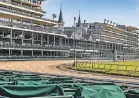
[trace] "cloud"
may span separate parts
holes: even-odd
[[[133,12],[139,12],[139,8],[135,8],[135,9],[130,10]]]

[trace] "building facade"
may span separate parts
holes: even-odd
[[[45,12],[41,9],[41,5],[43,1],[44,0],[0,0],[0,56],[7,56],[11,57],[16,56],[33,56],[31,57],[38,56],[61,56],[63,57],[68,56],[69,48],[65,46],[62,41],[65,36],[60,34],[53,33],[49,28],[53,27],[58,24],[57,22],[49,19],[47,19],[41,18],[44,16]]]
[[[128,26],[123,26],[115,25],[110,22],[106,21],[103,23],[86,23],[84,20],[84,23],[81,23],[81,19],[79,14],[79,16],[78,23],[73,27],[64,27],[64,24],[62,12],[62,8],[60,9],[60,13],[58,21],[42,18],[45,14],[45,12],[41,9],[41,5],[44,0],[0,0],[0,57],[72,57],[76,55],[78,57],[106,57],[111,54],[113,50],[115,50],[119,53],[126,52],[134,53],[135,52],[135,48],[138,47],[138,29],[134,27]]]
[[[104,23],[100,23],[96,22],[92,23],[85,23],[87,22],[81,23],[80,17],[79,15],[78,23],[77,23],[75,28],[73,27],[65,27],[64,30],[65,34],[69,36],[67,37],[74,38],[74,30],[76,34],[75,33],[76,44],[76,48],[79,48],[79,50],[77,50],[77,54],[79,53],[83,53],[83,54],[91,56],[91,57],[96,56],[108,57],[108,56],[112,57],[113,56],[113,52],[116,51],[118,54],[120,58],[121,54],[123,57],[123,53],[128,55],[132,54],[132,56],[135,56],[136,52],[136,50],[138,47],[138,28],[132,27],[130,26],[120,25],[104,20]],[[73,52],[73,49],[72,50]],[[81,54],[80,55],[81,57]]]

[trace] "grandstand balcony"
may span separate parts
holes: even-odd
[[[57,22],[49,19],[42,18],[41,16],[29,13],[26,13],[19,10],[12,10],[8,8],[2,7],[0,7],[0,9],[1,17],[6,18],[8,18],[8,20],[10,16],[12,21],[12,19],[17,20],[21,20],[21,17],[23,20],[35,22],[42,24],[44,24],[47,25],[45,24],[52,25],[53,26],[57,24]],[[7,17],[8,15],[9,17]]]
[[[42,15],[46,13],[40,9],[42,8],[38,7],[34,6],[35,7],[31,6],[30,6],[23,4],[15,2],[11,2],[10,0],[0,0],[0,4],[2,5],[11,7],[21,9],[27,11],[33,12],[34,13],[41,14]]]
[[[19,30],[24,29],[25,29],[29,31],[30,30],[32,30],[36,32],[47,33],[45,32],[50,33],[53,34],[50,32],[52,32],[49,28],[49,27],[41,25],[35,24],[31,23],[33,24],[19,21],[12,21],[12,22],[7,19],[4,20],[3,18],[0,18],[0,25],[3,27],[7,26],[8,27],[13,27],[18,29],[19,28],[21,29]],[[54,34],[56,35],[63,36],[59,34],[58,34]]]

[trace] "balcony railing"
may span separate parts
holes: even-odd
[[[33,17],[39,19],[41,19],[45,21],[48,21],[57,23],[57,21],[52,20],[44,18],[42,18],[39,16],[33,15],[28,13],[20,12],[22,11],[7,9],[9,8],[0,7],[0,11],[4,11],[12,13],[26,16]]]
[[[12,2],[8,0],[0,0],[0,2],[4,2],[8,4],[17,5],[15,6],[21,7],[32,10],[38,11],[42,13],[46,13],[45,12],[41,10],[42,9],[35,7],[37,8],[34,8],[30,6],[23,5],[18,3]]]
[[[19,10],[12,10],[8,8],[0,7],[0,10],[3,11],[10,12],[16,14],[27,16],[36,18],[41,19],[41,16],[34,15],[29,13],[23,12]]]
[[[4,26],[16,27],[17,28],[28,29],[36,31],[49,32],[50,32],[48,29],[48,27],[45,27],[40,25],[32,24],[33,25],[29,24],[26,24],[17,22],[13,22],[2,20],[0,18],[0,24]]]
[[[55,45],[48,45],[50,46],[47,45],[43,46],[35,44],[31,45],[27,45],[17,44],[12,44],[12,46],[9,42],[8,44],[4,44],[2,45],[0,44],[1,49],[2,48],[6,48],[4,47],[8,48],[6,47],[13,48],[21,48],[34,49],[52,49],[61,50],[61,49],[65,50],[69,50],[71,48],[66,46],[60,45],[62,46],[58,45],[53,46]]]

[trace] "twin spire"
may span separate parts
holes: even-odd
[[[62,2],[60,8],[59,20],[58,18],[58,23],[64,23],[63,19],[62,6]]]
[[[79,11],[79,15],[78,22],[76,26],[77,27],[81,27],[81,22],[80,13],[80,9]]]
[[[58,23],[64,23],[63,19],[62,6],[62,2],[60,8],[59,20],[58,18]],[[79,12],[78,22],[76,26],[77,27],[81,27],[81,20],[80,13],[80,9]]]

